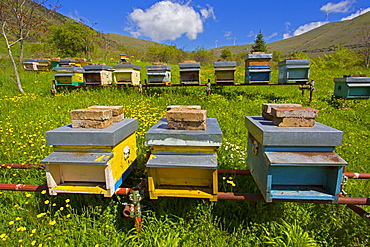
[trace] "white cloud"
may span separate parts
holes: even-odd
[[[232,32],[230,31],[225,31],[224,37],[229,40],[230,39],[232,39],[231,34],[232,36]]]
[[[256,34],[252,31],[251,30],[247,36],[248,37],[256,36],[254,35]]]
[[[175,40],[185,34],[190,41],[196,39],[198,34],[203,32],[203,24],[204,20],[211,17],[215,18],[214,12],[211,6],[207,5],[207,7],[200,10],[200,14],[187,4],[183,4],[183,5],[166,0],[166,1],[157,2],[149,8],[145,10],[140,9],[136,9],[128,15],[128,19],[133,23],[130,27],[125,28],[125,30],[130,32],[134,37],[145,36],[150,38],[153,40],[158,42],[166,40]]]
[[[277,31],[276,33],[275,31],[274,33],[267,37],[266,40],[268,40],[278,35]]]
[[[337,3],[329,2],[321,7],[320,10],[325,12],[328,13],[344,13],[349,12],[353,7],[354,2],[355,4],[355,0],[347,0]]]
[[[283,34],[283,39],[286,39],[292,37],[291,34],[291,32],[289,31]]]
[[[355,12],[355,13],[341,19],[341,21],[346,20],[350,20],[358,16],[366,13],[370,11],[370,6],[369,8],[363,9],[361,9]]]
[[[201,14],[204,20],[205,19],[212,17],[212,19],[214,19],[215,21],[216,17],[214,13],[213,7],[208,4],[207,3],[206,8],[204,8],[200,9]]]
[[[82,22],[88,25],[90,25],[91,21],[90,23],[90,20],[85,17],[81,16],[77,10],[72,11],[74,12],[69,12],[69,17],[77,21]]]
[[[327,21],[319,21],[317,22],[312,22],[301,26],[293,32],[293,35],[296,36],[304,33],[321,26],[329,22]]]

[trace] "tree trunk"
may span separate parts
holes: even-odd
[[[20,43],[20,51],[19,60],[19,64],[22,64],[24,56],[24,40],[21,40]]]

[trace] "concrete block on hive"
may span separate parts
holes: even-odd
[[[171,110],[175,110],[190,109],[195,109],[200,110],[201,108],[201,106],[197,105],[169,105],[171,106],[167,106],[167,111]]]
[[[171,110],[166,112],[166,115],[167,121],[175,121],[179,122],[183,121],[188,122],[202,122],[206,121],[206,110],[191,110],[185,109],[187,110]]]
[[[316,118],[318,115],[318,110],[308,107],[274,107],[271,109],[271,113],[274,117],[281,118],[307,118],[311,119],[312,118]]]
[[[106,128],[112,125],[113,120],[112,117],[112,110],[110,109],[77,109],[79,110],[74,110],[70,111],[70,115],[72,122],[72,127],[75,128],[97,128],[99,129]]]
[[[72,128],[92,128],[101,129],[106,128],[111,126],[113,122],[113,118],[110,118],[102,121],[96,120],[72,120]]]
[[[279,127],[313,127],[315,124],[315,118],[316,118],[318,114],[318,110],[312,108],[306,107],[273,107],[271,110],[271,114],[273,117],[273,121],[272,119],[273,124],[278,126]]]
[[[108,119],[112,117],[112,110],[106,109],[79,109],[77,110],[71,110],[70,112],[70,116],[72,120],[98,120],[100,121]]]
[[[276,104],[278,103],[264,103],[262,106],[262,115],[264,119],[268,120],[272,120],[273,118],[272,114],[271,116],[271,111],[272,107],[303,107],[299,104],[285,103]]]
[[[112,111],[112,116],[115,116],[123,114],[123,107],[121,106],[103,106],[96,105],[88,107],[88,109],[103,109],[101,110],[107,109],[111,109]]]
[[[206,121],[200,122],[182,121],[168,121],[168,127],[169,129],[180,130],[205,130],[206,128]]]

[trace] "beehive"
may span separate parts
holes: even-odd
[[[222,142],[222,133],[216,118],[207,118],[207,122],[206,130],[172,130],[167,127],[168,123],[166,118],[162,118],[149,130],[145,133],[145,145],[151,148],[151,154],[147,162],[149,195],[151,199],[158,199],[158,197],[175,197],[206,198],[216,202],[217,198],[218,188],[217,159],[217,150],[220,146]]]
[[[215,80],[216,84],[223,85],[233,85],[235,82],[235,78],[236,64],[237,66],[236,61],[230,61],[226,62],[214,62],[215,76]]]
[[[45,165],[47,183],[50,195],[55,195],[62,193],[102,194],[106,197],[112,196],[135,166],[137,157],[136,152],[137,146],[135,132],[138,127],[138,119],[125,119],[121,121],[114,123],[110,127],[102,129],[72,128],[71,124],[46,132],[47,145],[53,145],[54,152],[40,162]]]
[[[270,80],[270,75],[271,71],[270,66],[270,61],[272,57],[272,54],[248,54],[248,58],[245,62],[245,83],[268,83]]]
[[[139,85],[140,81],[140,67],[139,65],[129,64],[117,64],[119,65],[114,65],[114,80],[117,85],[124,85],[128,84],[133,85]]]
[[[36,59],[24,59],[23,66],[25,70],[30,71],[36,71],[39,69],[37,68],[38,60]]]
[[[200,84],[200,63],[179,63],[180,73],[180,82],[183,84]]]
[[[320,123],[316,122],[313,127],[279,127],[273,124],[271,120],[266,120],[262,117],[254,116],[248,116],[246,119],[246,127],[248,130],[248,150],[247,163],[254,179],[267,202],[280,199],[301,201],[304,200],[311,200],[330,201],[334,203],[338,201],[342,179],[343,168],[348,164],[334,150],[335,146],[340,146],[342,143],[343,132]]]
[[[80,86],[84,85],[83,72],[83,68],[77,67],[58,67],[54,69],[57,73],[54,75],[55,79],[55,85],[58,86]]]
[[[87,66],[83,66],[84,72],[83,71],[84,81],[85,85],[99,85],[104,86],[112,84],[113,77],[112,76],[112,72],[113,70],[111,66],[101,65],[85,65]]]
[[[342,76],[344,77],[340,77],[334,78],[335,86],[334,93],[335,97],[347,99],[369,99],[370,97],[370,77],[362,76]]]
[[[148,84],[154,84],[152,85],[159,84],[164,84],[166,85],[171,83],[171,66],[165,65],[148,65],[147,67],[146,65],[148,80]]]
[[[310,60],[304,59],[288,59],[278,63],[279,69],[278,83],[307,83],[309,79],[310,73],[310,65],[309,67]]]
[[[37,65],[37,70],[40,71],[50,71],[51,69],[51,64],[49,60],[45,59],[38,59],[37,62],[36,67]]]
[[[70,67],[74,65],[74,59],[60,59],[59,64],[60,67]]]

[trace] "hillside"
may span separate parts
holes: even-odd
[[[349,48],[359,48],[359,36],[361,28],[370,26],[370,12],[368,12],[351,20],[341,21],[326,24],[320,27],[307,32],[303,34],[286,39],[267,44],[267,47],[270,53],[275,50],[287,55],[293,52],[306,52],[311,57],[315,57],[324,54],[332,53],[337,45]],[[234,53],[244,52],[251,49],[251,44],[246,45],[227,46],[209,49],[220,55],[222,49],[228,49]]]

